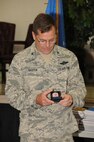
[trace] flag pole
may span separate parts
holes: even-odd
[[[58,0],[56,0],[56,32],[57,38],[56,42],[58,45],[58,42],[59,38],[58,40],[59,36],[58,38],[59,32],[58,34],[59,31],[58,30],[59,18],[59,5]]]

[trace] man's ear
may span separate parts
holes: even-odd
[[[32,30],[32,34],[34,41],[35,39],[35,34]]]

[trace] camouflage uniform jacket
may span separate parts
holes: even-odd
[[[7,79],[5,91],[11,105],[15,108],[21,111],[20,116],[20,127],[19,134],[22,135],[30,135],[31,137],[32,142],[36,139],[40,138],[42,141],[42,137],[44,139],[43,141],[49,138],[48,142],[52,138],[61,138],[65,135],[68,135],[73,133],[78,130],[78,128],[76,120],[72,112],[72,108],[75,106],[80,106],[81,108],[84,104],[84,100],[86,93],[86,89],[85,87],[83,78],[79,68],[78,61],[74,54],[70,51],[64,48],[58,47],[60,46],[55,45],[52,55],[51,60],[48,65],[46,64],[39,52],[35,49],[35,44],[34,42],[31,46],[17,54],[15,56],[11,63],[7,77]],[[49,89],[47,88],[52,88],[58,90],[60,90],[73,96],[73,105],[70,107],[65,107],[57,103],[49,106],[41,106],[36,104],[35,101],[37,95],[43,91]]]

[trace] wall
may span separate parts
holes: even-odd
[[[45,8],[46,10],[48,0],[0,0],[0,21],[12,22],[16,24],[16,27],[15,40],[25,40],[26,35],[27,33],[27,29],[30,22],[31,24],[38,13],[45,12]]]

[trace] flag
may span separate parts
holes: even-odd
[[[63,9],[63,5],[62,0],[48,0],[48,2],[47,7],[45,12],[48,14],[50,14],[52,16],[56,23],[57,38],[57,44],[63,47],[65,47],[65,37],[64,22]]]

